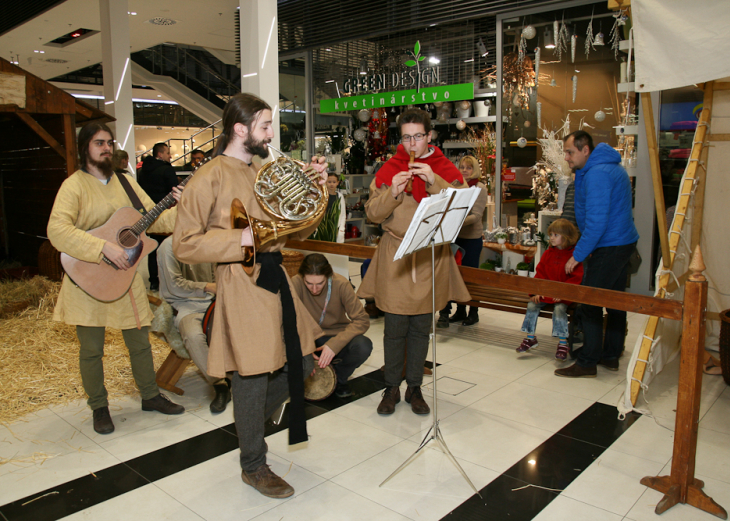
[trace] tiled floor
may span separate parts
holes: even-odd
[[[433,440],[416,459],[383,487],[379,484],[416,450],[432,423],[431,417],[415,416],[403,401],[391,417],[381,417],[374,412],[380,399],[383,319],[372,320],[369,334],[376,346],[370,359],[356,372],[358,396],[351,400],[331,399],[309,409],[309,443],[292,448],[287,445],[287,433],[272,427],[268,439],[270,465],[296,488],[296,495],[283,501],[265,498],[241,482],[231,406],[222,415],[212,415],[207,407],[213,393],[196,372],[188,372],[179,384],[187,392],[177,400],[188,408],[186,414],[175,418],[141,411],[137,397],[112,403],[116,432],[102,437],[93,432],[90,413],[83,403],[48,408],[0,430],[0,520],[28,519],[119,520],[375,519],[382,520],[504,519],[640,521],[658,518],[653,509],[662,496],[638,483],[643,476],[668,473],[671,460],[679,362],[675,359],[656,379],[647,397],[654,416],[632,416],[625,422],[617,422],[614,406],[624,387],[627,356],[616,374],[599,367],[598,378],[574,380],[555,377],[554,343],[548,319],[539,319],[539,349],[520,356],[513,351],[521,339],[519,315],[481,309],[478,325],[438,330],[438,376],[440,430],[450,451],[482,495],[480,499]],[[730,394],[721,377],[705,376],[696,471],[708,494],[725,507],[730,507]],[[709,521],[716,518],[681,504],[664,514],[661,519]],[[641,316],[630,316],[627,346],[630,350],[640,330]],[[425,376],[426,400],[432,404],[432,378]]]

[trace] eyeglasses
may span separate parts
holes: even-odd
[[[403,135],[401,138],[401,142],[405,144],[406,143],[410,142],[412,139],[416,141],[421,141],[425,138],[427,134],[421,133],[417,133],[417,134],[410,136],[412,135]]]

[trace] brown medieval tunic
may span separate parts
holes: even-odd
[[[186,263],[219,263],[215,273],[217,283],[216,308],[208,360],[208,374],[214,377],[225,377],[227,372],[236,371],[242,376],[266,373],[280,369],[286,363],[280,296],[256,286],[261,266],[256,264],[252,276],[247,275],[242,268],[243,250],[240,246],[242,231],[231,226],[231,202],[235,197],[242,201],[250,217],[266,221],[272,220],[257,203],[253,190],[257,170],[238,159],[226,156],[218,156],[199,169],[186,187],[178,208],[178,216],[173,237],[173,251],[180,261]],[[322,331],[297,297],[293,295],[297,318],[297,324],[303,356],[312,353],[315,348],[314,340],[322,335]],[[279,252],[285,245],[287,237],[294,239],[305,239],[316,229],[318,221],[305,230],[280,238],[261,247],[260,252]],[[295,292],[287,275],[290,287]]]
[[[388,313],[403,315],[417,315],[432,313],[431,280],[431,250],[428,248],[394,261],[395,254],[419,204],[410,194],[401,193],[396,199],[392,196],[391,187],[384,184],[378,189],[375,180],[370,184],[370,197],[365,206],[367,215],[372,222],[381,223],[384,232],[371,263],[357,293],[360,298],[374,298],[378,308]],[[470,296],[459,271],[448,243],[435,248],[435,278],[436,282],[435,309],[440,310],[451,300],[459,302],[470,301]],[[451,185],[436,174],[434,184],[426,187],[428,194],[436,194]]]

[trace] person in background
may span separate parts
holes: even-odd
[[[320,254],[309,254],[301,263],[298,274],[292,280],[296,293],[313,318],[318,321],[325,335],[316,340],[318,355],[314,357],[321,369],[332,363],[337,378],[336,395],[341,398],[350,397],[352,393],[347,382],[354,371],[367,360],[373,349],[372,341],[364,335],[370,325],[369,320],[349,281],[339,274],[335,274],[326,258]]]
[[[172,237],[167,237],[158,247],[158,257],[160,288],[160,295],[175,311],[174,323],[192,360],[200,370],[206,380],[214,388],[215,396],[209,406],[211,413],[222,413],[231,399],[230,388],[230,380],[226,378],[215,378],[208,376],[207,363],[209,349],[203,325],[203,319],[208,308],[215,297],[216,287],[214,276],[214,264],[204,263],[190,265],[180,262],[175,256],[172,250]]]
[[[480,191],[476,201],[465,221],[455,242],[459,246],[465,250],[462,259],[462,265],[475,268],[479,268],[479,262],[483,246],[483,234],[484,230],[482,219],[486,206],[488,195],[486,187],[480,180],[482,172],[478,160],[472,156],[463,156],[459,163],[459,169],[469,187],[477,187]],[[467,316],[465,304],[457,304],[456,312],[450,318],[451,305],[450,301],[445,308],[440,311],[437,327],[446,328],[453,322],[461,322],[465,327],[479,322],[478,307],[471,306]]]
[[[556,220],[549,226],[548,231],[550,246],[541,257],[536,269],[535,278],[569,283],[578,285],[582,282],[583,272],[582,265],[578,264],[570,274],[566,273],[565,266],[567,261],[572,257],[576,243],[579,237],[578,229],[567,220],[562,218]],[[568,335],[568,321],[567,308],[572,302],[539,295],[532,295],[526,312],[521,331],[528,335],[516,349],[517,353],[524,353],[537,346],[538,342],[535,336],[537,322],[541,308],[548,304],[554,304],[552,319],[553,327],[552,336],[559,339],[555,358],[562,361],[566,360],[569,350],[567,341]]]
[[[581,235],[572,256],[565,265],[566,274],[571,274],[582,261],[584,270],[582,285],[625,292],[628,277],[629,261],[635,249],[639,236],[633,221],[631,183],[626,170],[622,167],[620,154],[606,143],[600,143],[594,149],[592,137],[585,131],[575,131],[564,139],[565,160],[575,172],[575,215]],[[623,350],[626,327],[626,311],[607,309],[607,321],[604,335],[602,307],[583,304],[581,308],[584,343],[575,365],[554,371],[557,376],[573,378],[580,377],[595,377],[598,363],[611,371],[618,371],[619,358]]]
[[[442,309],[449,300],[467,302],[470,297],[452,254],[450,244],[438,246],[435,252],[435,289],[431,285],[432,273],[431,250],[417,252],[395,261],[393,260],[421,200],[448,187],[465,188],[461,172],[443,154],[439,148],[430,145],[431,118],[428,112],[420,109],[408,109],[401,114],[398,122],[401,139],[396,154],[381,167],[370,186],[369,199],[365,206],[367,215],[373,223],[381,223],[384,233],[357,293],[360,298],[375,298],[376,306],[385,312],[384,323],[385,391],[376,412],[385,415],[394,414],[396,404],[400,402],[400,387],[407,348],[406,383],[405,399],[415,414],[428,414],[431,410],[423,397],[421,387],[432,322],[432,291],[435,291],[436,309]],[[414,154],[415,162],[410,164],[410,152]]]
[[[206,155],[203,151],[199,149],[194,149],[190,154],[190,162],[185,164],[182,170],[192,172],[202,164],[205,159]]]
[[[138,175],[138,181],[140,185],[154,202],[158,203],[171,192],[172,188],[178,185],[179,181],[174,168],[170,163],[171,156],[169,146],[165,143],[156,143],[153,148],[152,156],[146,156],[143,160],[143,164]],[[152,251],[148,257],[148,262],[150,290],[155,291],[159,289],[159,284],[157,258],[157,251]],[[149,234],[149,237],[160,243],[165,239],[164,235]]]
[[[115,173],[129,174],[130,173],[128,169],[129,159],[128,153],[122,149],[114,151],[112,158],[112,163],[113,169]]]

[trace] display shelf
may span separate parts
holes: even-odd
[[[496,97],[497,93],[497,88],[489,88],[485,89],[474,89],[474,99],[480,99],[492,97]]]
[[[444,149],[469,149],[474,147],[474,145],[470,143],[464,142],[444,142],[441,148]]]
[[[631,125],[623,126],[619,125],[619,126],[614,127],[617,135],[639,135],[639,129],[638,125]]]
[[[518,244],[513,244],[509,243],[501,244],[494,242],[490,242],[484,241],[482,246],[496,252],[503,252],[508,251],[530,256],[535,254],[537,247],[535,246],[526,246]]]
[[[441,125],[451,124],[455,124],[462,120],[467,124],[496,122],[496,114],[491,116],[478,117],[456,118],[449,118],[446,122],[442,122],[436,119],[432,120],[431,123],[432,126]]]
[[[624,83],[618,83],[617,86],[617,92],[620,93],[635,92],[635,82],[626,82]]]

